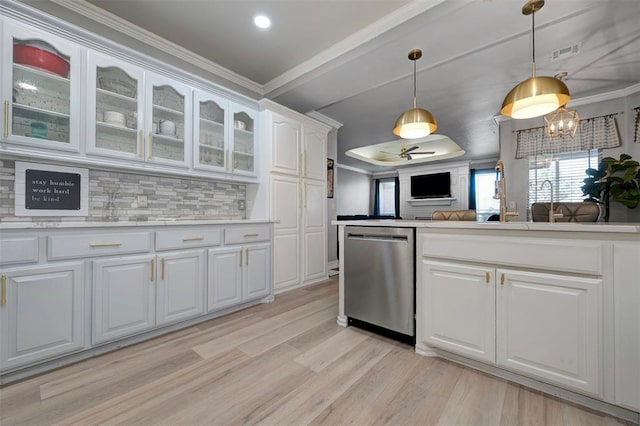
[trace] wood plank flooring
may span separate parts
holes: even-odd
[[[324,283],[278,295],[274,303],[260,305],[23,381],[0,388],[0,422],[1,426],[58,424],[65,425],[117,424],[164,425],[379,425],[611,425],[628,423],[444,360],[416,355],[412,347],[354,328],[343,328],[336,325],[337,307],[337,282],[335,278]]]

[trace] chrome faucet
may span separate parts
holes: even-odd
[[[553,185],[551,181],[547,179],[543,181],[541,185],[540,190],[542,190],[545,184],[549,182],[551,196],[550,197],[549,221],[550,223],[554,223],[556,218],[562,218],[563,216],[562,212],[556,213],[554,212],[553,197]]]
[[[507,211],[506,194],[506,180],[504,172],[504,165],[502,160],[498,160],[495,167],[496,175],[496,192],[493,198],[500,200],[500,210],[499,221],[502,223],[506,223],[509,217],[517,217],[519,212],[511,212]]]

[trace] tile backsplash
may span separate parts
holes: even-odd
[[[14,205],[15,194],[14,190],[15,160],[0,160],[0,221],[107,221],[111,220],[126,221],[140,221],[169,218],[196,219],[245,219],[245,211],[238,208],[246,198],[246,185],[242,184],[217,182],[185,178],[145,175],[132,173],[89,169],[89,215],[85,217],[40,217],[15,216]],[[138,202],[143,201],[146,196],[147,207]],[[114,202],[110,203],[110,194]]]

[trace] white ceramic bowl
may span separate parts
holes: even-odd
[[[125,115],[122,113],[115,111],[104,111],[103,117],[103,121],[106,123],[123,126],[125,125]]]
[[[170,135],[172,136],[176,134],[176,126],[174,122],[169,120],[160,120],[159,123],[159,133],[165,135]]]
[[[235,128],[237,129],[244,130],[246,129],[246,123],[240,120],[235,120],[234,123]]]

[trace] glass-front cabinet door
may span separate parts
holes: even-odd
[[[3,25],[2,68],[3,118],[2,127],[2,139],[21,145],[79,152],[80,124],[81,50],[79,46],[61,39],[45,32],[4,21]]]
[[[204,170],[211,170],[223,172],[229,170],[228,133],[228,102],[220,97],[204,92],[197,90],[194,93],[194,148],[193,152],[194,164],[194,168]]]
[[[189,86],[161,76],[149,73],[147,81],[147,113],[145,117],[146,127],[146,161],[189,167],[191,162],[191,90]]]
[[[258,129],[257,124],[257,113],[250,109],[234,104],[230,104],[230,111],[233,125],[231,127],[231,147],[232,152],[231,169],[234,173],[255,176],[256,172],[255,158],[256,138]]]
[[[87,101],[87,117],[86,122],[87,152],[124,158],[144,160],[143,113],[143,70],[112,58],[93,52],[88,53],[88,63],[87,86],[89,95]]]

